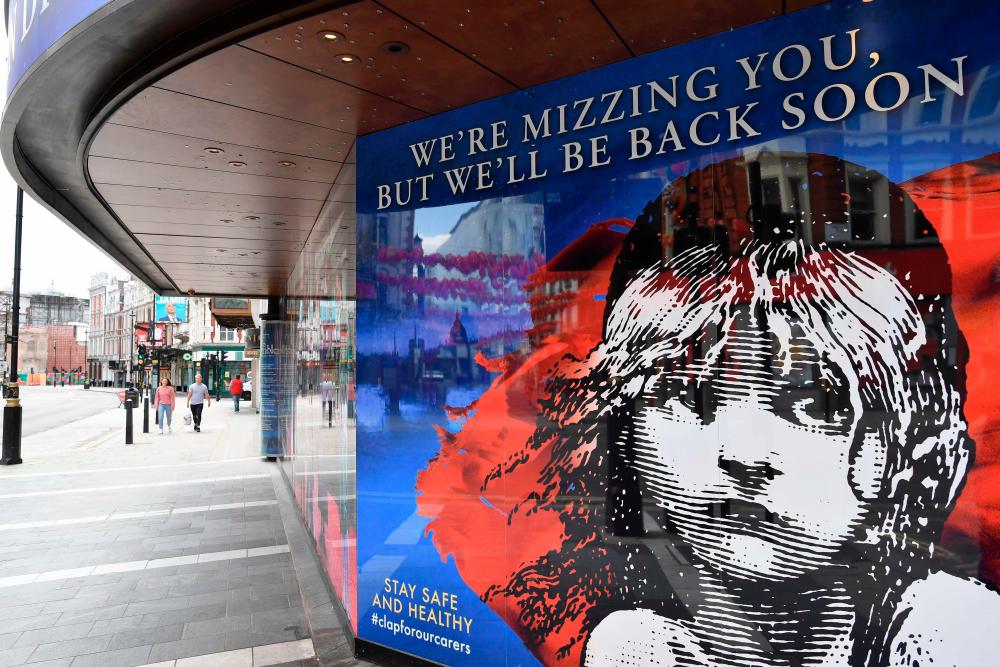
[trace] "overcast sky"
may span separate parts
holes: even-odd
[[[91,275],[100,271],[125,277],[129,274],[110,258],[67,224],[33,200],[29,194],[25,193],[23,228],[21,285],[23,294],[55,290],[69,295],[87,297]],[[0,162],[0,289],[11,288],[13,274],[16,196],[16,184],[4,166]],[[6,31],[0,25],[0,51],[3,55],[3,64],[0,70],[0,96],[6,96],[7,54]]]

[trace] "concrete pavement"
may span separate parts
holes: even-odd
[[[141,410],[136,413],[136,445],[123,445],[124,410],[115,408],[23,438],[21,466],[0,468],[0,498],[4,511],[0,524],[0,667],[24,664],[67,667],[156,665],[162,667],[297,665],[319,664],[317,654],[325,656],[324,664],[356,664],[333,618],[328,592],[315,576],[315,563],[277,464],[261,461],[257,448],[258,417],[251,409],[234,414],[228,401],[206,407],[201,434],[175,420],[173,435],[141,434]],[[313,644],[314,635],[322,635],[326,645]]]

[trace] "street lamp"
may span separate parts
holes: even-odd
[[[11,351],[9,363],[9,382],[4,385],[3,396],[5,400],[2,440],[2,457],[0,457],[0,465],[14,465],[22,463],[21,450],[22,409],[19,398],[18,357],[19,333],[20,286],[22,229],[23,211],[23,190],[18,186],[16,200],[13,291],[11,334]]]

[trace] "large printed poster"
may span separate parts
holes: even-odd
[[[364,137],[359,143],[357,348],[358,634],[363,639],[438,662],[459,665],[993,665],[1000,645],[995,628],[1000,622],[1000,360],[994,334],[1000,288],[1000,48],[994,36],[1000,9],[994,2],[835,2]]]

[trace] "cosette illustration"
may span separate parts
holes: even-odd
[[[520,442],[512,408],[522,378],[510,367],[478,401],[459,433],[443,435],[442,450],[418,481],[439,552],[453,556],[465,580],[506,620],[543,664],[701,666],[730,665],[988,665],[1000,647],[990,627],[1000,613],[997,591],[958,569],[938,548],[944,524],[962,490],[976,450],[963,415],[968,348],[952,309],[950,264],[933,225],[904,191],[876,172],[820,154],[760,152],[698,169],[668,185],[628,229],[606,272],[603,314],[596,343],[555,354],[542,345],[516,365],[543,378],[534,425]],[[481,497],[521,491],[502,511],[511,534],[533,530],[548,515],[551,539],[517,551],[522,563],[493,580],[465,559],[446,510],[432,508],[444,481],[475,473]],[[466,464],[456,473],[457,451],[487,458],[499,450],[481,439],[500,430],[516,443],[491,467]],[[908,266],[907,253],[920,253],[920,272],[892,273],[892,260]],[[888,252],[886,239],[904,240]]]

